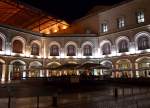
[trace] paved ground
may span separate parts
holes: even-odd
[[[105,82],[94,84],[96,83],[90,84],[92,83],[82,84],[60,84],[58,87],[58,84],[52,84],[40,82],[36,81],[37,82],[27,82],[23,83],[18,81],[18,82],[9,83],[9,84],[5,83],[0,85],[0,108],[8,108],[9,103],[10,101],[10,108],[53,108],[52,106],[57,98],[57,102],[58,108],[126,108],[150,108],[150,87],[135,86],[131,85],[114,84],[106,83]],[[117,96],[115,93],[116,87],[117,89]]]

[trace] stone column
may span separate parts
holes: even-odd
[[[5,78],[6,68],[6,64],[3,64],[2,67],[2,76],[1,80],[3,83],[6,79]]]
[[[4,74],[5,77],[5,81],[9,81],[9,65],[8,64],[4,64],[5,73],[4,71],[5,75]]]
[[[135,73],[136,77],[139,77],[139,71],[136,70],[135,72],[136,74]],[[138,69],[138,64],[139,63],[135,62],[135,69]]]
[[[47,52],[46,48],[47,50],[46,45],[46,39],[44,38],[42,38],[41,47],[41,52],[40,53],[42,58],[47,58],[48,57]],[[48,50],[49,50],[49,49],[48,48]]]
[[[77,58],[82,58],[82,48],[78,48],[77,53]]]
[[[132,62],[132,77],[135,78],[137,77],[136,72],[136,71],[135,68],[136,70],[135,66],[135,62]]]

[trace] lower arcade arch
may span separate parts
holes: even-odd
[[[34,61],[29,64],[29,68],[28,77],[43,77],[44,75],[42,68],[42,64],[38,61]]]
[[[24,61],[18,60],[12,60],[14,61],[10,62],[9,69],[9,79],[7,80],[16,80],[25,79],[27,77],[26,74],[27,76],[26,71],[26,63]]]
[[[126,59],[120,59],[122,60],[118,60],[116,63],[116,69],[114,71],[114,77],[119,78],[132,78],[133,77],[132,64],[130,60]]]
[[[108,77],[112,77],[112,72],[113,66],[112,62],[108,60],[105,60],[100,63],[103,67],[103,69],[101,71],[102,75]]]
[[[150,77],[150,57],[142,57],[137,59],[135,64],[136,70],[136,76],[139,77]]]
[[[61,67],[61,64],[57,62],[52,62],[48,64],[47,63],[46,73],[46,77],[60,76],[61,76],[61,71],[60,73],[59,69],[57,69],[60,65]]]
[[[0,60],[0,79],[1,81],[5,81],[5,70],[6,72],[5,66],[6,68],[5,61],[1,59]]]

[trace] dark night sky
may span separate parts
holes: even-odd
[[[33,6],[42,10],[46,12],[50,15],[66,20],[70,22],[71,22],[83,16],[91,9],[95,6],[98,5],[113,5],[126,0],[20,0],[18,1],[22,1]]]

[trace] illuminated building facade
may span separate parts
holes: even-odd
[[[116,71],[111,73],[111,77],[125,77],[129,78],[136,77],[150,77],[150,16],[150,8],[148,5],[150,2],[149,0],[134,0],[109,8],[109,9],[93,13],[82,18],[73,23],[70,28],[66,29],[63,31],[52,34],[45,34],[36,33],[13,27],[2,25],[0,27],[0,74],[1,81],[9,80],[17,78],[26,77],[45,77],[67,75],[77,75],[81,74],[77,71],[66,70],[62,72],[58,71],[43,70],[39,67],[55,67],[67,63],[71,63],[82,64],[88,62],[93,62],[102,64],[111,68]],[[97,75],[104,73],[99,72],[95,73]],[[32,69],[35,67],[40,69]]]

